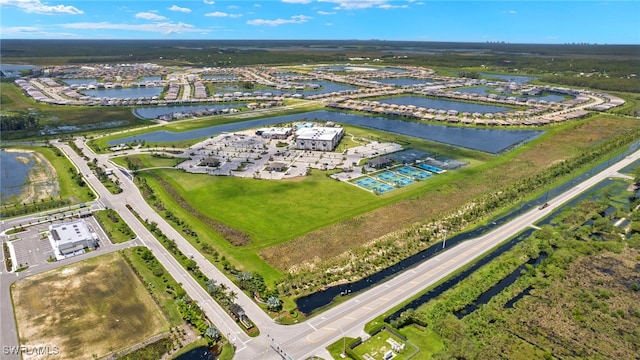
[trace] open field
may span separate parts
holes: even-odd
[[[39,344],[59,348],[61,354],[55,359],[88,359],[95,355],[102,357],[114,351],[123,350],[152,336],[168,330],[169,325],[164,316],[135,276],[120,254],[114,253],[91,259],[77,264],[30,277],[15,283],[12,290],[17,324],[21,343],[32,345]]]
[[[117,164],[129,169],[129,162],[136,165],[138,170],[147,168],[164,167],[173,167],[178,164],[184,161],[184,158],[180,158],[174,157],[170,155],[164,154],[140,154],[136,155],[123,156],[110,159]]]

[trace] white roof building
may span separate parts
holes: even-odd
[[[296,131],[296,149],[309,150],[330,151],[334,150],[344,134],[344,129],[337,127],[303,127]]]
[[[59,224],[53,224],[49,226],[49,233],[48,237],[57,260],[61,260],[65,258],[84,253],[85,248],[95,249],[98,245],[98,237],[96,233],[90,231],[88,226],[84,220],[75,220],[77,221]]]

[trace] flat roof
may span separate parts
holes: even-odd
[[[58,245],[62,244],[71,243],[88,239],[92,239],[93,237],[85,221],[83,220],[77,220],[77,221],[59,224],[50,225],[49,229],[53,238]]]
[[[335,136],[343,132],[345,130],[342,128],[326,127],[313,127],[309,128],[301,128],[295,132],[298,139],[303,140],[322,140],[327,141],[334,140]]]

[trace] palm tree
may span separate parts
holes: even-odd
[[[212,295],[217,292],[219,288],[215,279],[208,279],[206,283],[209,294]]]
[[[212,341],[217,342],[220,338],[221,336],[219,330],[214,326],[210,326],[206,329],[205,336],[209,337]]]
[[[282,301],[278,298],[274,296],[272,296],[268,298],[266,302],[268,309],[272,311],[278,311],[282,309]]]

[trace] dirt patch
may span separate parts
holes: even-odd
[[[168,324],[163,315],[121,256],[115,253],[98,257],[73,266],[36,275],[19,281],[15,284],[12,292],[21,345],[35,345],[57,347],[61,353],[51,359],[91,359],[94,355],[101,357],[129,347],[161,332],[168,330]],[[25,359],[37,358],[25,355]]]

